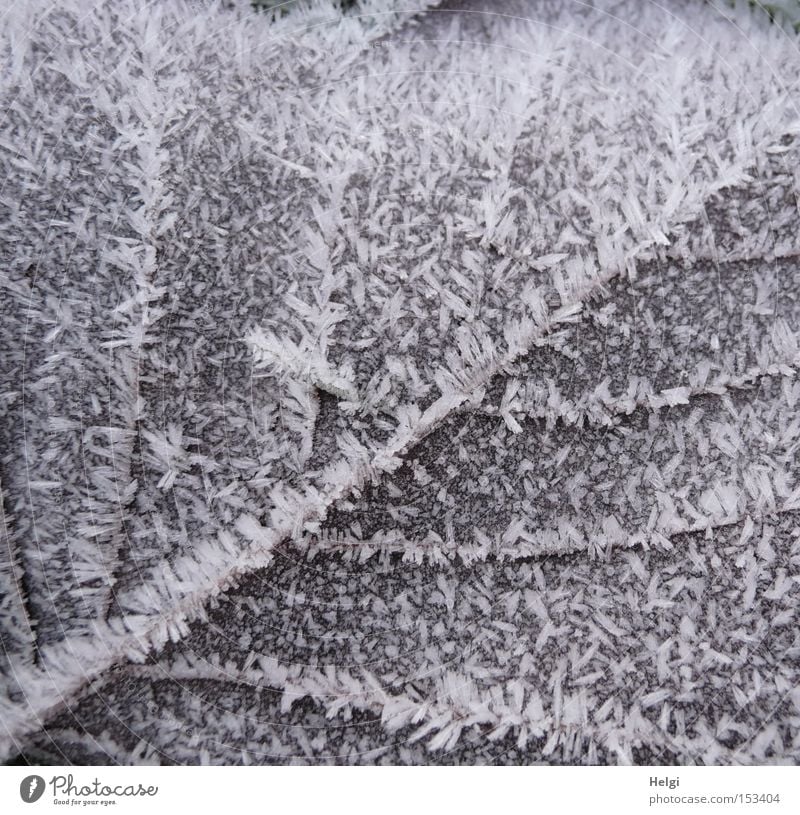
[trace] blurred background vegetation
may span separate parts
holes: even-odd
[[[288,13],[293,7],[305,1],[303,0],[251,0],[251,4],[257,10],[280,14]],[[331,0],[331,6],[347,10],[358,5],[358,0]]]
[[[738,2],[747,2],[750,6],[761,10],[768,15],[773,22],[796,31],[800,31],[800,0],[773,0],[769,2],[761,2],[761,0],[738,0]],[[251,0],[253,6],[257,9],[279,15],[288,13],[292,8],[305,0]],[[345,11],[358,5],[358,0],[331,0],[331,5],[340,8]],[[728,0],[732,6],[736,6],[737,0]],[[413,0],[410,1],[409,8],[414,6]]]
[[[800,0],[777,0],[774,2],[766,2],[762,3],[755,0],[750,0],[750,5],[758,7],[762,9],[769,15],[771,20],[780,24],[787,25],[796,31],[800,31]]]

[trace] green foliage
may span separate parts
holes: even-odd
[[[761,2],[761,0],[747,0],[750,6],[761,10],[765,12],[769,15],[771,21],[777,24],[796,31],[800,31],[800,0],[772,0],[769,2]],[[731,5],[736,5],[736,0],[731,0]]]

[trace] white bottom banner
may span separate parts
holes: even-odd
[[[0,813],[26,813],[101,808],[115,812],[168,813],[220,811],[227,813],[260,813],[283,811],[338,813],[429,813],[441,807],[456,813],[566,810],[571,813],[715,812],[800,813],[800,770],[796,767],[524,767],[510,768],[488,767],[360,767],[271,767],[253,768],[213,767],[1,767],[0,772]]]

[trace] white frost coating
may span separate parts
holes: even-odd
[[[800,724],[796,678],[796,640],[798,582],[795,575],[800,535],[796,511],[761,523],[750,518],[707,535],[686,535],[669,550],[617,552],[600,564],[581,557],[504,564],[478,563],[468,570],[432,572],[419,566],[383,570],[328,558],[324,569],[288,557],[271,569],[265,585],[291,588],[292,602],[264,590],[265,575],[230,593],[205,626],[195,626],[186,643],[166,648],[154,665],[128,667],[125,678],[153,691],[148,705],[108,683],[97,691],[112,709],[104,721],[115,734],[118,715],[174,757],[192,760],[199,746],[209,750],[211,762],[268,760],[336,758],[341,761],[370,762],[363,746],[373,743],[401,762],[480,758],[521,762],[527,754],[567,763],[629,763],[685,756],[702,763],[758,763],[793,760],[797,746],[780,734]],[[197,740],[175,742],[174,729],[197,726]],[[366,735],[377,723],[385,740]],[[204,738],[208,720],[217,743]]]
[[[599,295],[617,303],[616,279],[641,287],[657,264],[681,260],[691,278],[693,257],[729,263],[741,258],[791,261],[794,180],[770,163],[766,187],[773,222],[750,207],[722,236],[699,227],[705,209],[733,189],[752,197],[753,169],[790,152],[796,112],[784,88],[796,81],[794,44],[738,11],[736,29],[708,8],[698,9],[705,49],[687,26],[673,21],[658,53],[647,39],[664,29],[627,3],[631,29],[599,10],[572,17],[556,3],[547,9],[560,26],[491,16],[473,37],[473,20],[456,18],[434,38],[409,26],[393,39],[393,26],[411,17],[395,3],[369,2],[366,16],[343,16],[316,3],[269,26],[246,11],[169,1],[155,13],[137,0],[101,6],[76,27],[80,4],[67,0],[51,15],[37,2],[12,12],[3,40],[4,78],[14,100],[1,132],[7,263],[0,280],[13,351],[3,375],[4,430],[3,497],[10,504],[9,561],[0,576],[28,582],[41,669],[21,662],[14,683],[26,689],[27,703],[3,703],[4,751],[115,661],[140,660],[153,648],[180,639],[207,602],[270,561],[276,544],[311,533],[326,536],[325,516],[353,509],[368,485],[387,486],[424,439],[437,444],[457,412],[497,415],[507,433],[527,444],[530,419],[624,429],[627,414],[691,408],[698,397],[734,398],[733,391],[770,376],[781,412],[795,405],[798,325],[771,266],[759,267],[752,302],[714,315],[742,317],[749,357],[743,361],[721,331],[686,373],[659,384],[644,370],[622,382],[598,379],[568,395],[558,381],[537,380],[525,366],[528,354],[581,354],[575,334],[587,321],[648,335],[672,319],[653,310],[637,322],[596,304]],[[692,496],[677,488],[688,438],[674,431],[672,456],[645,472],[661,504],[634,528],[612,511],[598,514],[601,533],[576,547],[596,551],[735,520],[744,512],[771,513],[796,506],[797,488],[773,452],[793,453],[797,427],[768,422],[770,404],[764,398],[742,421],[704,425],[691,441],[723,461],[759,435],[767,464],[723,472]],[[463,560],[559,550],[585,533],[567,515],[535,530],[523,512],[498,533],[477,523]],[[631,103],[643,82],[620,85],[642,57],[656,118],[640,127]],[[385,506],[394,534],[417,514],[400,487]],[[422,529],[419,537],[451,553],[463,538],[452,518],[439,531]],[[453,747],[461,733],[443,709],[434,716],[435,748]],[[445,479],[417,461],[419,483],[452,504]],[[674,320],[673,347],[682,348],[694,317]],[[4,604],[0,624],[19,634],[21,614]],[[567,441],[551,451],[559,469],[575,462]],[[732,115],[707,115],[709,85]],[[635,484],[593,484],[599,493],[618,487],[635,507]],[[617,42],[624,53],[595,61],[592,52]],[[374,37],[386,33],[386,46],[361,50]],[[370,540],[352,520],[353,540]],[[737,47],[744,31],[754,48]],[[656,688],[644,708],[660,704]],[[502,489],[502,478],[479,489]]]

